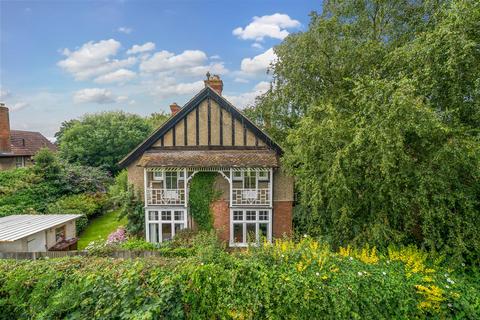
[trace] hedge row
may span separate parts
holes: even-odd
[[[338,253],[332,253],[327,247],[309,239],[299,242],[283,241],[238,253],[229,254],[213,246],[206,246],[194,256],[188,258],[117,260],[99,257],[54,259],[41,261],[0,261],[0,318],[9,319],[257,319],[372,319],[455,318],[478,319],[480,315],[479,285],[428,263],[425,254],[408,248],[390,250],[385,256],[380,256],[372,249],[359,250],[343,249]]]

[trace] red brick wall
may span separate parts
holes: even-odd
[[[2,103],[0,106],[0,153],[4,152],[6,153],[11,152],[11,138],[10,134],[9,115],[9,110]]]
[[[220,239],[227,242],[229,241],[230,233],[230,215],[229,202],[224,200],[219,200],[212,203],[211,206],[214,220],[213,225],[218,234]]]
[[[273,210],[273,226],[272,233],[274,238],[278,238],[284,235],[292,235],[292,223],[293,205],[293,201],[274,201]]]

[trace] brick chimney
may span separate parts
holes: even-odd
[[[223,81],[221,80],[219,75],[210,75],[210,73],[208,71],[206,75],[207,79],[205,81],[204,79],[205,86],[209,86],[214,90],[220,95],[222,95],[223,87]]]
[[[179,112],[181,109],[181,107],[175,102],[170,105],[171,114],[172,116]]]
[[[5,105],[4,103],[0,103],[0,154],[5,153],[11,153],[11,139],[9,119],[9,110]]]

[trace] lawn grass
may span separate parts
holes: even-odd
[[[114,231],[119,227],[127,225],[127,219],[125,218],[118,220],[119,211],[114,210],[106,213],[92,220],[88,225],[84,231],[80,234],[78,244],[78,250],[83,250],[91,241],[98,240],[106,240],[109,234]]]

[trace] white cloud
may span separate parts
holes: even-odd
[[[154,50],[155,48],[155,44],[152,42],[148,42],[142,45],[133,45],[128,51],[127,49],[127,54],[131,54],[142,53]]]
[[[190,83],[167,83],[156,86],[153,91],[153,94],[162,98],[176,95],[180,95],[193,94],[201,90],[204,86],[204,81],[197,81]]]
[[[221,59],[220,55],[213,55],[209,57],[211,58],[210,59],[214,60],[218,60]]]
[[[261,95],[268,91],[270,88],[270,83],[265,81],[261,81],[256,85],[255,86],[252,91],[248,92],[238,95],[227,95],[225,96],[231,103],[237,107],[242,108],[244,108],[254,103],[256,97]]]
[[[116,99],[117,102],[125,102],[130,98],[127,96],[121,95],[123,96],[118,96]]]
[[[252,58],[244,58],[241,62],[241,72],[245,74],[256,74],[265,73],[270,64],[275,61],[277,57],[272,47],[263,53]]]
[[[156,53],[140,63],[140,70],[145,73],[156,73],[171,74],[193,76],[200,76],[206,74],[207,71],[218,74],[224,74],[229,71],[224,67],[224,63],[222,62],[209,63],[207,55],[203,51],[197,50],[187,50],[177,55],[168,51],[163,50]]]
[[[17,111],[25,108],[29,106],[29,103],[25,102],[18,102],[14,104],[9,107],[9,110],[13,111]]]
[[[91,103],[104,104],[113,103],[117,100],[112,93],[112,92],[106,89],[96,88],[89,88],[80,90],[75,93],[73,98],[74,102],[78,104],[83,103]]]
[[[259,49],[263,49],[263,47],[260,43],[256,42],[254,42],[251,46],[254,48]]]
[[[119,32],[127,34],[130,34],[133,30],[132,28],[126,27],[122,26],[124,27],[120,27],[116,30]]]
[[[0,88],[0,99],[2,99],[2,100],[7,98],[11,96],[11,92],[10,91],[6,89]]]
[[[107,83],[120,82],[122,83],[133,79],[136,77],[136,73],[130,70],[124,69],[120,69],[113,72],[97,77],[94,81],[98,83]]]
[[[249,81],[249,80],[239,77],[238,77],[234,79],[234,82],[241,83],[248,83]]]
[[[232,33],[239,38],[245,40],[255,40],[256,42],[263,41],[267,37],[283,40],[289,33],[286,29],[297,28],[300,26],[300,22],[291,18],[285,14],[276,13],[272,15],[267,15],[260,17],[256,16],[252,19],[253,21],[244,28],[240,27],[235,28]]]
[[[112,57],[116,55],[121,46],[120,42],[112,39],[95,42],[90,41],[75,51],[71,51],[68,49],[64,49],[63,53],[67,58],[58,62],[58,66],[59,66],[74,76],[76,80],[84,80],[111,72],[118,69],[134,65],[137,61],[135,57],[130,57],[124,60],[112,59]]]
[[[207,59],[207,55],[203,51],[197,50],[186,50],[182,53],[177,55],[176,54],[163,50],[156,53],[149,59],[144,61],[140,64],[140,70],[146,72],[157,72],[168,71],[176,69],[185,69],[198,66],[203,64]]]

